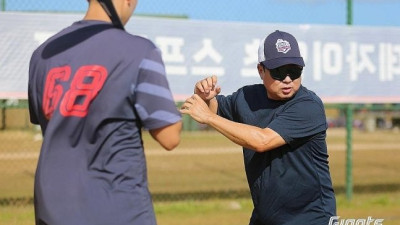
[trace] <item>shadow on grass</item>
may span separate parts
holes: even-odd
[[[390,183],[388,184],[378,184],[358,185],[354,185],[353,190],[353,192],[357,194],[358,193],[362,194],[369,193],[390,193],[400,191],[400,183]],[[346,190],[345,186],[335,186],[334,189],[336,194],[342,194],[346,192]]]
[[[200,200],[219,199],[228,199],[251,198],[250,194],[248,189],[242,189],[240,190],[231,190],[209,191],[188,192],[180,193],[153,193],[152,196],[154,202],[182,201]],[[400,183],[391,183],[389,184],[379,184],[357,185],[353,186],[353,191],[355,194],[374,193],[389,193],[396,192],[400,191]],[[18,206],[29,205],[33,204],[33,197],[18,197],[14,198],[0,198],[0,206]],[[343,194],[346,190],[344,186],[335,186],[334,189],[336,194]]]

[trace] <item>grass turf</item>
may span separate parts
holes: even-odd
[[[231,225],[247,223],[252,209],[250,197],[246,197],[247,185],[244,172],[241,149],[213,130],[204,132],[183,132],[181,145],[173,152],[166,152],[144,132],[144,137],[148,166],[150,188],[155,200],[155,207],[158,220],[160,225],[172,225],[188,224],[195,225],[206,224]],[[329,129],[327,142],[330,156],[329,160],[333,183],[337,194],[338,214],[344,218],[366,218],[370,215],[374,218],[385,218],[384,225],[400,224],[400,177],[398,173],[400,169],[400,141],[398,133],[390,131],[379,131],[372,133],[354,130],[353,137],[353,159],[354,193],[352,201],[348,201],[344,195],[345,175],[345,131],[341,129]],[[31,156],[38,153],[41,141],[37,132],[16,130],[0,131],[0,199],[10,199],[19,204],[5,203],[0,207],[0,225],[10,225],[14,224],[23,225],[33,224],[33,207],[25,198],[31,198],[36,158]],[[221,193],[229,193],[221,198]]]

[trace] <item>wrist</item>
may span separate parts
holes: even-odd
[[[207,115],[205,123],[208,125],[211,125],[209,126],[213,127],[215,126],[218,115],[213,113],[209,113],[211,114]]]
[[[210,105],[210,102],[215,98],[210,98],[212,99],[203,99],[206,104],[209,105]]]

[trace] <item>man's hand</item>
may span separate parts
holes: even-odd
[[[180,112],[184,114],[188,114],[189,115],[199,123],[208,124],[208,121],[210,117],[217,115],[211,111],[208,106],[204,101],[198,94],[194,94],[184,102],[184,103],[181,107]]]
[[[218,86],[217,85],[217,77],[214,75],[213,75],[197,82],[195,85],[194,92],[194,94],[197,94],[202,99],[205,101],[209,101],[221,92],[221,88]]]

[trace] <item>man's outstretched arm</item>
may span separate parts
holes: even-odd
[[[276,132],[269,128],[264,128],[264,129],[257,127],[228,120],[216,114],[216,110],[212,111],[204,100],[199,95],[195,94],[192,97],[188,98],[182,106],[179,112],[189,115],[198,122],[201,123],[206,124],[214,128],[233,142],[248,149],[252,149],[257,152],[262,152],[271,150],[286,144],[283,138]]]

